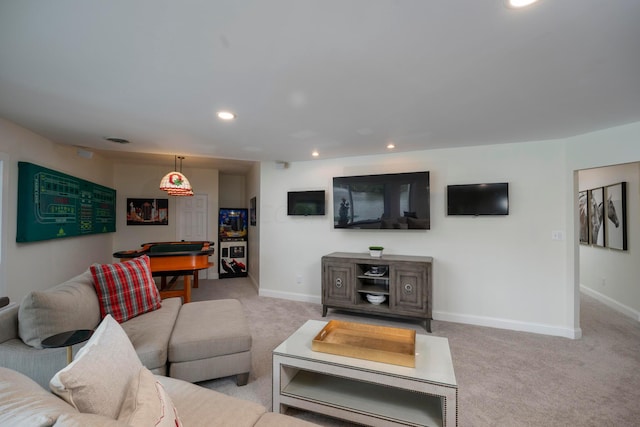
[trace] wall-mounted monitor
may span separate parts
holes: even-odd
[[[325,190],[317,190],[313,191],[288,191],[287,208],[288,215],[293,216],[308,216],[325,215]]]
[[[447,186],[447,214],[451,216],[458,215],[480,216],[481,215],[509,215],[509,200],[508,183],[486,183],[479,184],[451,185]]]
[[[429,171],[416,172],[338,177],[333,177],[333,194],[334,228],[348,229],[430,230],[430,202]]]

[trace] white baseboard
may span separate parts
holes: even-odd
[[[305,294],[286,292],[270,290],[261,288],[259,291],[259,296],[277,298],[310,303],[321,304],[321,297],[318,297]]]
[[[437,320],[468,324],[479,326],[483,326],[548,335],[557,336],[573,339],[581,339],[582,333],[580,328],[573,329],[541,324],[529,323],[510,320],[448,313],[442,312],[433,312],[434,320]],[[321,297],[317,297],[304,294],[286,292],[263,289],[259,289],[260,296],[277,298],[310,303],[321,304]]]
[[[580,285],[580,291],[589,296],[601,302],[611,308],[623,314],[632,318],[637,321],[640,321],[640,312],[617,301],[605,295],[590,288]]]
[[[258,283],[255,279],[253,275],[250,273],[248,273],[248,277],[253,286],[259,294],[259,287]]]
[[[558,336],[573,339],[578,339],[582,337],[582,332],[580,328],[574,328],[574,329],[538,323],[524,322],[513,320],[460,314],[443,312],[433,312],[434,320],[438,320],[459,323],[503,329],[541,334],[545,335]]]

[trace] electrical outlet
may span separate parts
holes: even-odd
[[[564,235],[563,231],[555,230],[556,231],[552,231],[552,240],[554,240],[559,241],[564,240]]]
[[[303,280],[302,275],[298,274],[296,277],[296,283],[298,284],[302,284]]]

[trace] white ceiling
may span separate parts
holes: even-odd
[[[0,5],[0,116],[60,143],[120,152],[120,157],[135,153],[153,153],[157,155],[130,157],[131,162],[146,158],[172,163],[174,154],[203,158],[294,161],[310,159],[314,148],[325,158],[384,153],[387,142],[393,141],[399,151],[562,138],[640,120],[640,0],[543,0],[527,10],[508,10],[501,0],[89,0],[1,0]],[[218,109],[229,109],[239,116],[233,123],[222,122],[214,116]],[[130,139],[129,145],[117,145],[103,140],[107,135]]]

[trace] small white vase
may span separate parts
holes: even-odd
[[[371,257],[380,258],[382,254],[382,250],[370,250],[370,255]]]

